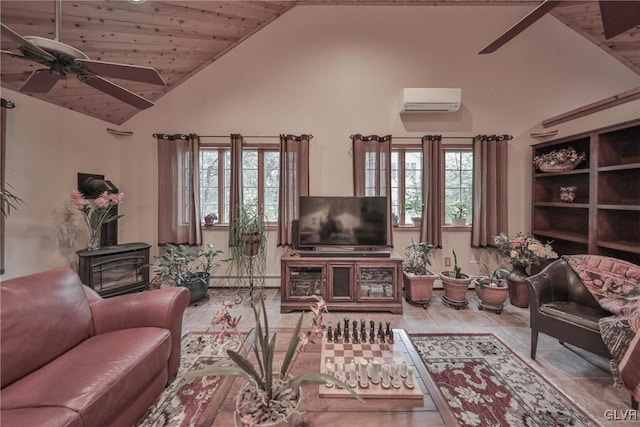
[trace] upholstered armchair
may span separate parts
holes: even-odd
[[[560,259],[551,263],[539,273],[530,277],[525,280],[529,294],[531,341],[531,358],[535,359],[539,332],[556,338],[562,343],[566,342],[607,358],[612,357],[600,334],[598,322],[602,317],[612,316],[609,312],[603,310],[565,259]]]

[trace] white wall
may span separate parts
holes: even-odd
[[[542,120],[640,85],[640,77],[549,15],[492,55],[477,55],[478,51],[530,10],[529,6],[498,7],[450,6],[426,7],[400,6],[298,6],[159,100],[153,108],[141,112],[121,127],[134,132],[134,136],[121,138],[120,157],[108,174],[118,175],[117,182],[128,197],[122,207],[121,241],[156,242],[156,159],[154,133],[194,132],[203,135],[224,135],[236,132],[246,135],[311,134],[311,194],[316,195],[352,195],[352,173],[349,135],[356,133],[419,137],[427,132],[451,136],[471,136],[482,133],[509,133],[515,137],[510,144],[509,169],[509,234],[529,229],[530,179],[530,144],[540,142],[529,137],[529,132],[541,130]],[[24,139],[41,141],[29,133],[60,134],[54,142],[83,166],[93,157],[87,147],[74,145],[75,132],[56,129],[68,122],[83,123],[80,130],[91,136],[90,147],[111,146],[114,137],[104,134],[104,124],[94,125],[94,121],[29,99],[29,115],[49,115],[49,108],[65,118],[56,121],[47,119],[32,130],[23,118],[19,131]],[[405,87],[462,87],[463,105],[460,112],[447,115],[414,116],[402,119],[399,114],[400,91]],[[563,135],[640,117],[640,103],[635,101],[558,127]],[[462,262],[477,256],[469,247],[469,233],[445,233],[443,255],[450,256],[454,247]],[[64,191],[54,189],[50,202],[61,203],[75,182],[76,165],[66,165]],[[59,261],[53,253],[45,252],[25,236],[23,253],[39,253],[38,266]],[[20,256],[9,254],[9,274],[39,269]],[[23,209],[24,227],[40,237],[38,217]],[[225,250],[226,236],[222,232],[205,231],[205,240]],[[395,235],[396,251],[401,252],[417,233],[399,232]],[[269,274],[279,274],[279,252],[271,241]],[[8,153],[9,163],[26,164],[30,157],[18,148],[19,154]],[[19,234],[13,216],[8,227],[15,240]],[[45,177],[37,173],[32,178],[50,185]],[[441,257],[436,257],[434,269],[441,269]]]

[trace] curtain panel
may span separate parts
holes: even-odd
[[[278,236],[277,246],[293,246],[292,221],[299,217],[299,196],[309,196],[309,143],[312,136],[304,134],[299,136],[289,135],[280,135],[280,170]]]
[[[199,177],[199,153],[200,139],[198,135],[192,134],[187,135],[183,134],[168,135],[164,134],[154,134],[157,140],[158,158],[158,245],[168,244],[201,245],[202,241],[200,222],[200,205],[199,194],[200,190]]]
[[[422,137],[422,198],[423,202],[422,221],[420,232],[420,242],[428,242],[439,248],[442,248],[442,225],[444,221],[442,208],[444,201],[444,156],[442,150],[442,135],[426,135]]]
[[[353,167],[354,193],[355,196],[387,196],[387,245],[393,246],[392,212],[391,208],[392,204],[391,195],[391,151],[392,135],[380,136],[374,135],[364,136],[360,134],[351,135],[353,150],[353,155],[354,169]]]
[[[0,119],[0,189],[2,193],[3,200],[1,200],[3,212],[6,207],[8,212],[8,201],[4,199],[6,186],[5,179],[6,146],[6,110],[14,108],[14,104],[10,101],[1,98]],[[5,251],[4,247],[5,239],[5,215],[0,212],[0,274],[4,274],[4,265]]]
[[[230,153],[230,182],[229,205],[229,237],[228,241],[229,247],[234,247],[239,244],[235,239],[236,234],[234,228],[240,215],[242,207],[242,197],[241,193],[242,185],[243,143],[243,136],[239,134],[230,134],[230,141],[231,146]]]
[[[493,246],[493,237],[501,232],[508,232],[507,168],[508,164],[508,140],[513,138],[508,135],[477,135],[473,140],[474,175],[473,184],[474,191],[473,202],[473,220],[471,234],[471,246],[477,248]]]

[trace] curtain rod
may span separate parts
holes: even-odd
[[[274,135],[276,136],[268,135],[245,135],[239,134],[244,138],[280,138],[280,135]],[[231,133],[226,135],[201,135],[198,137],[203,138],[230,138]],[[313,135],[309,134],[306,134],[309,136],[309,140],[313,138]]]

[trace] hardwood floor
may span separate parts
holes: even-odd
[[[346,316],[357,319],[362,318],[376,322],[389,320],[392,327],[405,329],[409,333],[457,333],[465,332],[494,333],[515,352],[596,419],[605,426],[638,425],[638,420],[622,420],[629,415],[630,397],[626,390],[614,388],[607,359],[574,347],[561,345],[553,338],[540,334],[536,361],[532,361],[529,356],[530,331],[529,326],[529,310],[508,305],[499,315],[493,312],[478,309],[475,291],[470,290],[467,295],[470,305],[459,310],[444,306],[440,300],[442,290],[436,290],[427,309],[403,301],[403,315],[387,313],[349,313],[336,311],[325,314],[324,318],[334,324]],[[203,331],[210,327],[214,315],[224,301],[233,300],[235,293],[228,289],[210,289],[210,300],[197,306],[189,306],[184,314],[183,331]],[[271,327],[283,328],[294,327],[301,313],[280,313],[280,289],[266,289],[266,303]],[[239,326],[239,331],[248,331],[254,327],[253,314],[249,301],[245,300],[230,310],[233,316],[242,316]],[[364,414],[354,414],[348,419],[341,418],[340,425],[385,425],[380,417],[373,420]],[[407,413],[408,426],[413,415]],[[362,416],[368,423],[362,424]],[[305,321],[303,327],[309,323]]]

